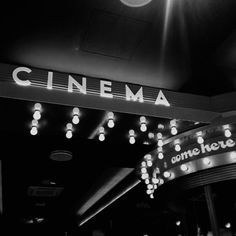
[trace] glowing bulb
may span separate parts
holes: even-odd
[[[148,138],[151,139],[155,138],[154,137],[154,133],[150,132],[148,134]]]
[[[31,128],[30,133],[32,135],[36,135],[38,133],[37,126],[36,128],[35,126]]]
[[[150,167],[152,166],[152,161],[150,160],[147,161],[147,166]]]
[[[160,185],[164,184],[164,180],[162,179],[160,179],[159,184]]]
[[[211,163],[211,162],[209,158],[205,158],[204,157],[203,162],[205,165],[210,165]]]
[[[140,123],[146,123],[146,117],[145,116],[141,116],[140,119]]]
[[[159,183],[159,179],[155,178],[152,178],[152,182],[155,184],[158,184]]]
[[[32,126],[33,126],[37,127],[38,125],[38,120],[34,120],[36,119],[32,120]]]
[[[149,184],[150,183],[149,179],[145,179],[145,184]]]
[[[162,147],[163,145],[163,140],[161,139],[157,141],[159,142],[157,143],[159,147]]]
[[[130,129],[132,130],[129,130],[129,134],[130,136],[134,136],[135,134],[134,130]]]
[[[159,159],[163,159],[164,157],[163,153],[161,151],[159,154],[158,152],[158,157]]]
[[[129,139],[129,143],[132,144],[136,143],[135,142],[135,139],[132,135]]]
[[[153,189],[153,185],[152,184],[148,184],[147,187],[149,189]]]
[[[232,134],[230,130],[229,129],[225,129],[224,133],[225,137],[229,138],[229,136],[230,138]]]
[[[105,140],[105,136],[104,133],[100,133],[99,136],[99,141],[104,141]]]
[[[152,190],[151,189],[147,189],[146,193],[148,194],[148,195],[152,193]]]
[[[34,110],[36,110],[41,111],[42,105],[40,103],[36,103],[34,106]]]
[[[69,123],[66,125],[66,129],[69,131],[70,129],[72,132],[72,127],[73,127],[71,123]]]
[[[197,139],[197,141],[199,144],[203,144],[204,142],[204,140],[202,136],[199,136]]]
[[[179,152],[181,150],[181,146],[179,144],[175,144],[175,151]]]
[[[178,132],[176,127],[174,126],[175,127],[171,127],[171,133],[172,135],[176,135]]]
[[[180,226],[181,222],[182,221],[176,221],[176,225],[179,226]]]
[[[154,197],[154,195],[152,194],[150,194],[150,198],[153,199]]]
[[[227,228],[231,228],[231,224],[229,222],[225,224],[226,229]]]
[[[180,167],[181,170],[183,171],[187,171],[189,169],[187,165],[186,164],[182,164]]]
[[[157,189],[157,184],[154,184],[154,189]]]
[[[171,175],[171,173],[169,171],[165,171],[163,175],[165,178],[169,178]]]
[[[146,162],[144,160],[141,164],[142,167],[146,167]]]
[[[143,179],[147,179],[148,177],[148,173],[145,173],[141,175],[142,180]]]
[[[80,122],[79,116],[78,115],[74,115],[72,119],[72,123],[76,125],[77,124]]]
[[[145,168],[141,168],[141,173],[147,173],[147,169]]]
[[[75,107],[73,109],[73,115],[79,115],[80,111],[79,108]]]
[[[69,130],[66,132],[66,138],[68,138],[68,139],[72,138],[72,132],[73,131]]]
[[[115,124],[113,119],[109,119],[108,122],[108,124],[107,124],[109,128],[113,128]]]
[[[147,160],[151,160],[152,158],[151,154],[147,154],[143,157]]]
[[[143,132],[147,131],[147,127],[146,124],[143,123],[142,125],[141,123],[140,130]]]
[[[39,110],[36,110],[33,115],[33,117],[35,120],[39,120],[41,118],[41,114]]]

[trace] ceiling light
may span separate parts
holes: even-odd
[[[186,164],[182,164],[180,167],[181,170],[184,171],[185,171],[189,170],[188,166]]]
[[[225,224],[226,229],[227,228],[231,228],[231,224],[229,222]]]
[[[174,119],[170,121],[171,133],[172,135],[176,135],[178,133],[177,129],[176,125],[177,127],[176,122],[176,120]]]
[[[141,124],[140,129],[142,132],[146,132],[147,130],[147,128],[146,123],[147,125],[146,117],[142,116],[140,118],[140,126]]]
[[[129,130],[129,142],[130,144],[134,144],[135,142],[135,134],[134,130],[130,129],[132,130]]]
[[[41,109],[42,107],[40,103],[36,103],[34,106],[34,112],[33,117],[35,120],[39,120],[41,117]]]
[[[168,171],[165,171],[163,174],[163,175],[165,178],[169,178],[171,175],[172,174]]]
[[[105,131],[104,127],[100,127],[99,130],[99,141],[104,141],[105,139]]]
[[[179,226],[180,226],[181,222],[182,221],[176,221],[176,225]]]
[[[197,140],[198,144],[203,144],[204,143],[203,132],[201,131],[199,132],[197,132],[196,136],[197,134]]]
[[[176,152],[179,152],[181,150],[180,141],[179,139],[178,139],[174,141],[175,149]]]
[[[108,112],[107,116],[108,118],[108,123],[107,124],[109,128],[113,128],[115,124],[114,121],[114,113],[112,112]]]
[[[228,138],[231,137],[232,134],[230,129],[229,125],[225,125],[223,126],[225,138],[226,137]]]
[[[71,137],[72,139],[73,134],[72,133],[73,127],[71,123],[68,123],[66,126],[66,138],[70,139]]]
[[[80,111],[78,107],[74,107],[73,110],[73,114],[72,123],[74,124],[78,124],[80,120],[79,117]]]
[[[132,7],[141,7],[146,5],[152,1],[153,0],[120,0],[121,2],[127,6]]]

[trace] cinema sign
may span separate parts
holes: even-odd
[[[84,76],[72,75],[68,74],[64,75],[63,81],[58,75],[59,74],[51,71],[48,71],[43,79],[41,76],[39,81],[34,75],[33,70],[28,67],[16,67],[12,72],[12,78],[14,82],[18,85],[27,87],[32,86],[38,87],[42,87],[50,90],[57,89],[66,91],[70,93],[77,93],[85,95],[99,95],[100,97],[109,98],[114,99],[112,98],[124,99],[128,101],[141,102],[151,102],[155,105],[171,106],[162,90],[158,89],[151,99],[149,96],[145,94],[145,87],[137,85],[133,85],[126,83],[119,83],[112,81],[102,79],[98,79],[88,78]]]

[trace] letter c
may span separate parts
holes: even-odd
[[[27,86],[31,85],[31,82],[28,80],[26,80],[24,81],[18,78],[18,73],[20,72],[24,72],[31,73],[32,70],[26,67],[18,67],[15,69],[14,70],[12,74],[12,76],[15,82],[19,85],[23,86]]]

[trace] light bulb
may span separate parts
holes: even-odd
[[[211,160],[209,158],[205,158],[204,157],[203,162],[205,165],[210,165],[211,164]]]
[[[142,123],[140,127],[140,130],[143,132],[147,131],[147,127],[145,123]]]
[[[147,161],[147,166],[150,167],[152,166],[152,161],[150,160]]]
[[[108,124],[107,124],[109,128],[113,128],[115,124],[114,125],[114,120],[113,119],[109,119],[108,122]]]
[[[132,144],[136,143],[135,142],[135,139],[132,135],[129,139],[129,143]]]
[[[67,123],[66,128],[67,131],[71,130],[72,132],[73,125],[71,123]]]
[[[231,224],[229,222],[225,224],[226,229],[227,228],[231,228]]]
[[[34,106],[34,110],[36,110],[41,111],[42,105],[40,103],[36,103]]]
[[[148,195],[152,193],[152,190],[151,189],[147,189],[146,193],[148,194]]]
[[[183,171],[187,171],[188,170],[188,166],[186,164],[182,164],[180,167],[181,170]]]
[[[36,135],[38,133],[37,126],[36,128],[35,126],[31,128],[30,133],[32,135]]]
[[[74,107],[73,110],[73,115],[79,115],[80,111],[78,107]]]
[[[140,123],[146,123],[146,117],[145,116],[141,116],[140,119]]]
[[[153,189],[153,185],[152,184],[148,184],[147,187],[149,189]]]
[[[143,167],[142,169],[141,167],[141,173],[147,173],[147,169]]]
[[[149,179],[145,179],[145,184],[149,184],[150,183]]]
[[[141,175],[142,180],[143,179],[147,179],[148,177],[148,173],[145,173]]]
[[[154,195],[152,194],[150,194],[150,198],[153,199],[154,197]]]
[[[204,140],[202,136],[199,136],[197,139],[197,141],[199,144],[203,144],[204,142]]]
[[[161,139],[159,139],[157,145],[160,147],[164,146],[163,145],[163,140]]]
[[[176,127],[174,126],[172,127],[171,128],[171,133],[172,135],[176,135],[178,132]]]
[[[232,134],[230,130],[229,129],[225,129],[224,133],[225,137],[229,138],[229,136],[230,138]]]
[[[144,160],[141,164],[142,167],[146,167],[146,162]]]
[[[181,150],[181,146],[179,144],[175,144],[175,151],[179,152]]]
[[[35,120],[39,120],[41,118],[41,114],[39,110],[36,110],[33,115],[33,117]]]
[[[99,141],[104,141],[105,140],[105,136],[102,132],[100,135],[99,133]]]
[[[150,132],[148,134],[148,138],[151,139],[155,138],[154,137],[154,133]]]
[[[132,130],[129,130],[129,136],[134,136],[135,134],[134,130],[130,129]]]
[[[114,113],[112,112],[108,112],[107,116],[109,120],[110,119],[114,119]]]
[[[72,138],[72,132],[73,131],[69,130],[66,132],[66,138],[68,138],[68,139]]]
[[[180,226],[181,222],[182,221],[176,221],[176,225],[179,226]]]
[[[151,160],[152,158],[151,154],[147,154],[143,157],[147,160]]]
[[[32,126],[33,126],[37,127],[38,125],[38,120],[33,119],[32,122]]]
[[[171,173],[169,171],[165,171],[163,175],[165,178],[169,178],[171,175]]]
[[[160,185],[164,184],[164,180],[162,179],[160,179],[159,184]]]
[[[77,124],[80,122],[79,116],[77,115],[73,115],[72,122],[72,123],[76,125]]]
[[[155,184],[158,184],[159,183],[159,179],[155,178],[152,178],[152,182]]]
[[[158,152],[158,157],[159,159],[163,159],[164,157],[163,153],[161,151],[159,154]]]

